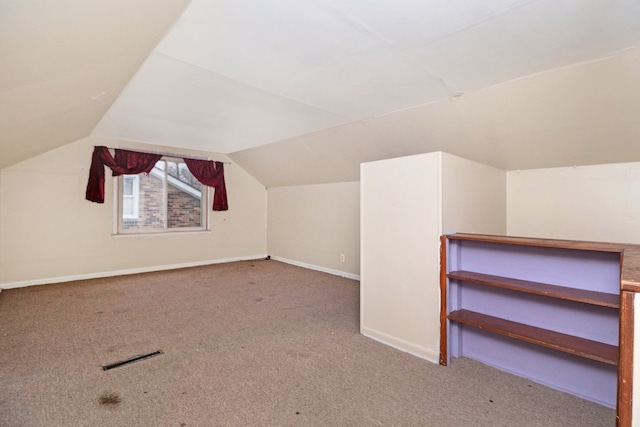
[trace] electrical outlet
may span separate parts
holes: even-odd
[[[345,262],[345,254],[340,254],[340,262]]]

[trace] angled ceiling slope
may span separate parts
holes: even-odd
[[[384,0],[372,3],[359,0],[288,0],[272,1],[230,0],[193,0],[174,28],[157,47],[94,131],[94,135],[224,153],[232,153],[447,99],[540,72],[604,57],[637,45],[640,38],[640,2],[633,0],[492,0],[488,1]]]
[[[451,0],[381,0],[369,3],[358,0],[191,0],[168,0],[58,2],[0,1],[0,168],[88,135],[228,154],[267,186],[357,179],[358,162],[440,149],[503,168],[545,167],[602,161],[640,160],[631,140],[639,128],[638,49],[640,42],[640,3],[636,0]],[[603,147],[603,136],[610,136],[611,147]],[[269,159],[272,171],[264,170],[264,159]],[[540,140],[548,154],[540,155]]]
[[[49,2],[34,0],[0,1],[0,169],[7,166],[89,135],[129,80],[186,7],[188,0],[139,0],[134,2],[123,0],[58,0]]]
[[[640,162],[640,78],[640,49],[634,49],[607,58],[530,76],[454,98],[335,128],[229,154],[231,159],[242,166],[267,187],[354,181],[359,180],[359,164],[364,162],[437,151],[443,151],[504,170],[531,169],[611,163]]]

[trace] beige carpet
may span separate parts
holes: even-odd
[[[359,334],[359,282],[276,262],[259,260],[163,272],[7,290],[0,293],[0,426],[377,426],[615,426],[615,411],[501,372],[468,359],[455,359],[449,367],[439,366],[368,339]],[[161,349],[164,354],[104,372],[102,366]]]

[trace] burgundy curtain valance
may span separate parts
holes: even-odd
[[[108,147],[102,146],[96,146],[93,153],[86,193],[86,199],[98,203],[104,203],[105,166],[110,167],[113,175],[149,173],[157,162],[162,158],[162,154],[144,153],[120,149],[115,149],[115,159],[110,153]],[[218,162],[184,158],[185,163],[196,179],[203,184],[215,188],[213,210],[218,211],[228,210],[227,195],[224,177],[223,162]]]
[[[89,173],[89,178],[86,191],[86,199],[98,203],[104,203],[104,193],[105,173],[104,166],[111,167],[113,176],[125,174],[149,173],[157,161],[161,159],[162,155],[155,154],[141,153],[125,150],[115,149],[115,158],[111,155],[107,147],[103,146],[95,146]]]

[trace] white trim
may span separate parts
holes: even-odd
[[[5,283],[0,285],[0,290],[39,285],[42,285],[92,279],[151,272],[216,264],[232,262],[263,259],[267,257],[266,253],[259,255],[228,258],[167,265],[163,265],[111,271],[68,276],[64,276],[32,280]],[[355,274],[345,272],[305,263],[285,258],[274,256],[270,256],[274,260],[309,269],[355,280],[360,280],[360,276]]]
[[[105,272],[93,273],[69,276],[65,276],[41,279],[16,282],[12,282],[0,284],[0,289],[10,289],[38,285],[42,285],[100,278],[143,273],[184,268],[233,262],[264,259],[268,255],[256,255],[250,256],[219,259],[176,264],[155,266]]]
[[[188,228],[179,228],[163,230],[160,230],[156,232],[125,233],[121,234],[112,234],[112,238],[117,239],[139,238],[160,237],[167,237],[184,235],[189,234],[211,234],[211,230],[206,229],[202,229]]]
[[[360,281],[360,275],[350,273],[324,267],[310,264],[281,257],[275,256],[271,256],[272,259],[285,263],[309,269],[323,272],[338,276],[347,278]]]
[[[435,351],[417,344],[409,342],[373,329],[361,326],[360,330],[361,334],[373,340],[396,349],[437,364],[439,363],[439,351]]]

